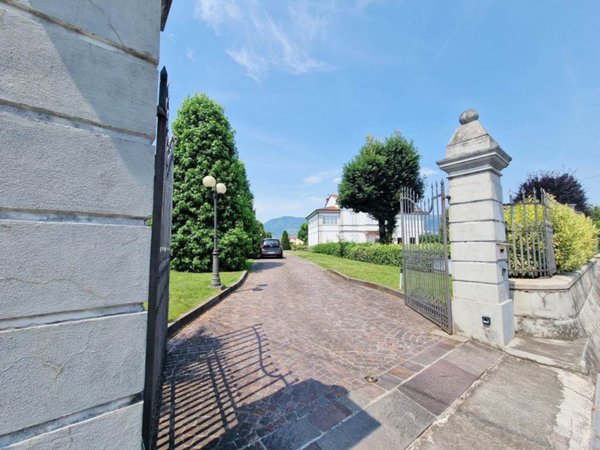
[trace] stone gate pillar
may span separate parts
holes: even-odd
[[[55,1],[7,0],[0,1],[0,192],[0,418],[0,449],[140,449],[147,318],[142,304],[147,301],[151,228],[144,222],[152,213],[157,91],[160,29],[168,11],[169,0],[90,1],[70,0]]]
[[[438,166],[448,174],[450,203],[449,216],[449,237],[452,262],[453,288],[452,312],[454,328],[457,332],[485,343],[502,348],[514,337],[513,303],[509,296],[506,241],[502,199],[501,171],[508,166],[511,158],[486,131],[478,120],[478,113],[472,108],[460,115],[460,124],[447,146],[445,159],[437,162]]]

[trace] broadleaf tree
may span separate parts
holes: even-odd
[[[568,205],[574,205],[577,211],[588,213],[588,200],[585,191],[580,183],[573,174],[569,172],[548,171],[529,174],[526,180],[520,184],[514,201],[520,201],[523,195],[528,196],[532,196],[535,189],[537,197],[541,188],[551,195],[560,203]]]
[[[424,181],[420,173],[420,155],[412,141],[408,141],[397,131],[383,141],[369,136],[356,157],[344,166],[342,179],[338,188],[339,197],[338,204],[342,207],[369,214],[378,221],[379,229],[379,241],[383,243],[390,243],[396,226],[396,218],[400,208],[400,187],[410,187],[418,198],[422,197],[424,190]]]
[[[260,240],[260,231],[253,208],[253,198],[243,162],[239,159],[234,137],[234,132],[221,106],[204,94],[196,94],[184,100],[171,127],[176,140],[174,155],[173,216],[172,243],[172,266],[175,270],[195,272],[201,272],[210,270],[213,247],[213,191],[202,184],[203,176],[211,175],[227,186],[227,192],[218,199],[218,233],[220,252],[220,265],[223,270],[239,270],[243,268],[247,257],[252,257]]]
[[[298,239],[300,239],[304,244],[308,244],[308,226],[307,222],[303,222],[298,231]]]

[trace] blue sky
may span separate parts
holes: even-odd
[[[592,203],[600,204],[600,26],[600,1],[380,0],[175,0],[161,42],[161,63],[169,68],[172,118],[185,96],[203,91],[223,105],[235,132],[240,156],[246,165],[260,221],[284,215],[305,216],[335,191],[343,165],[357,153],[368,135],[384,138],[397,129],[414,142],[422,155],[423,172],[433,181],[443,178],[434,161],[444,158],[445,148],[463,110],[470,106],[479,110],[481,123],[514,159],[502,177],[505,193],[532,171],[571,169],[582,182]]]

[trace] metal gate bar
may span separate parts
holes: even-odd
[[[400,205],[401,232],[403,266],[402,273],[405,304],[429,319],[446,331],[452,334],[451,298],[448,253],[446,193],[444,183],[431,185],[431,195],[427,198],[421,198],[409,188],[401,188]]]
[[[169,109],[168,76],[164,67],[160,74],[159,101],[157,111],[158,122],[157,127],[152,225],[149,284],[146,363],[142,433],[143,443],[146,449],[154,448],[158,419],[158,410],[160,406],[160,390],[167,337],[169,290],[170,249],[172,212],[173,154],[173,141],[169,140],[168,119]]]

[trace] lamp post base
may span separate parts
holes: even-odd
[[[222,288],[219,271],[219,259],[218,261],[219,251],[214,249],[213,254],[213,267],[212,276],[211,287],[220,288]]]

